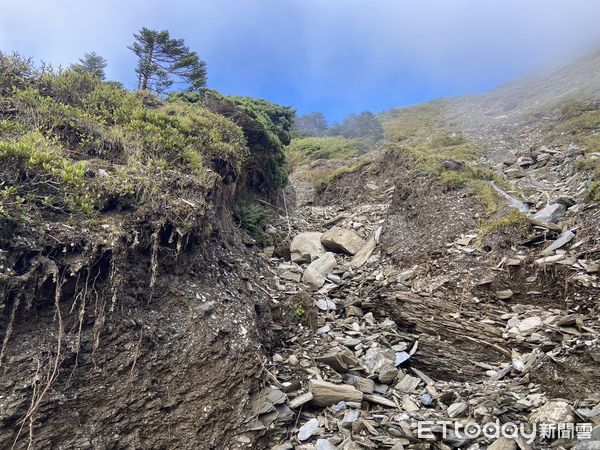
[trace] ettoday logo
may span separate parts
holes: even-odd
[[[524,440],[529,444],[533,443],[537,438],[544,440],[561,438],[582,440],[591,439],[592,423],[582,423],[578,424],[568,423],[551,423],[532,424],[507,422],[502,424],[497,420],[493,422],[489,422],[483,425],[473,422],[464,425],[458,422],[448,421],[418,421],[417,437],[421,439],[435,439],[434,432],[442,434],[442,438],[446,438],[451,431],[458,439],[466,438],[473,439],[483,436],[491,441],[501,437]]]

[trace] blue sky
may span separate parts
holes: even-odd
[[[134,88],[134,57],[126,47],[132,40],[132,33],[143,26],[171,31],[172,36],[182,39],[208,63],[209,87],[231,94],[249,95],[296,107],[299,112],[323,111],[330,120],[339,120],[348,114],[367,110],[378,111],[440,97],[485,91],[532,70],[553,65],[600,46],[600,1],[596,0],[183,0],[160,1],[146,0],[0,0],[0,50],[21,52],[38,60],[67,65],[88,51],[96,51],[108,60],[107,76]]]

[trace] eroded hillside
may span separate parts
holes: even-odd
[[[41,71],[22,58],[0,55],[0,235],[1,349],[0,446],[4,448],[216,448],[229,445],[233,432],[245,416],[246,402],[260,380],[262,347],[270,342],[268,299],[256,281],[265,264],[242,244],[233,216],[234,205],[247,197],[270,198],[285,182],[282,153],[293,112],[289,109],[247,98],[225,97],[213,92],[174,96],[165,101],[148,94],[127,92],[117,84],[104,82],[86,73]]]
[[[592,57],[547,78],[510,85],[488,94],[469,98],[440,100],[383,114],[387,140],[364,156],[348,153],[349,144],[322,140],[291,147],[295,161],[301,162],[292,177],[301,205],[293,214],[292,262],[272,259],[283,293],[278,300],[304,306],[290,313],[292,322],[302,324],[286,328],[286,344],[278,347],[270,362],[270,386],[264,390],[277,408],[255,418],[272,449],[437,448],[593,448],[600,439],[598,423],[600,379],[596,370],[600,356],[597,312],[600,284],[598,277],[600,211],[596,195],[598,175],[598,120],[596,72],[597,58]],[[468,423],[487,423],[537,425],[537,438],[465,436]],[[538,431],[557,424],[572,432],[545,436]],[[419,434],[419,421],[438,421],[431,434]],[[443,432],[443,420],[459,425]],[[500,114],[508,101],[514,114]]]

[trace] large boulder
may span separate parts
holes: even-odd
[[[313,396],[312,403],[318,406],[327,407],[335,404],[341,401],[356,402],[361,402],[363,399],[363,393],[357,390],[354,386],[343,384],[335,384],[321,380],[311,379],[308,383],[309,390]]]
[[[324,253],[325,253],[325,249],[321,243],[322,232],[303,232],[294,237],[290,245],[290,256],[292,261],[299,264],[312,262]]]
[[[559,203],[555,203],[547,206],[541,210],[533,216],[534,219],[550,223],[557,223],[564,216],[566,209],[565,205]]]
[[[350,255],[354,255],[365,245],[365,241],[355,232],[351,230],[338,228],[332,228],[324,233],[321,238],[321,243],[329,250],[340,253],[345,253]]]
[[[544,405],[537,409],[530,415],[529,420],[530,423],[571,423],[575,422],[575,413],[573,407],[567,402],[560,400],[553,400],[548,402]]]
[[[334,269],[337,263],[334,254],[330,252],[327,252],[322,255],[311,263],[304,272],[302,279],[303,282],[312,286],[318,289],[325,283],[325,276]]]
[[[391,383],[395,378],[398,372],[398,370],[395,365],[396,353],[391,349],[387,349],[379,347],[368,348],[363,358],[363,364],[364,366],[370,374],[377,375],[380,381],[385,384]]]
[[[354,268],[358,268],[365,264],[370,257],[373,253],[376,247],[376,241],[374,237],[371,237],[367,242],[356,254],[350,263],[350,267]]]

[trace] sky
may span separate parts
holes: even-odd
[[[168,29],[173,37],[181,38],[208,64],[208,86],[227,94],[248,95],[295,107],[299,114],[323,111],[330,121],[339,121],[349,114],[369,110],[376,112],[442,97],[483,92],[532,71],[563,63],[600,47],[600,0],[169,0],[0,0],[0,51],[15,51],[52,64],[67,66],[89,51],[95,51],[108,59],[107,78],[123,82],[129,88],[135,88],[135,57],[127,47],[133,40],[132,34],[141,28]]]

